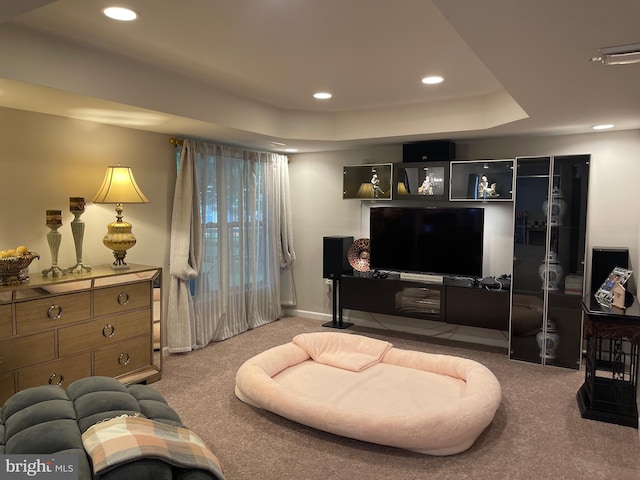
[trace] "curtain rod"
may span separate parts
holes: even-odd
[[[183,146],[184,139],[179,139],[174,137],[170,137],[169,142],[171,144],[175,147],[179,146]],[[291,161],[291,157],[289,156],[287,156],[287,160],[289,164]]]

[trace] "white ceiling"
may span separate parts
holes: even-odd
[[[640,129],[640,64],[607,67],[589,61],[599,48],[640,42],[640,2],[632,0],[209,0],[118,0],[117,5],[131,7],[141,15],[137,22],[117,23],[102,16],[101,9],[112,2],[100,0],[4,0],[0,7],[0,106],[91,120],[185,137],[195,137],[277,151],[289,146],[304,151],[332,150],[355,146],[435,139],[465,139],[511,135],[550,135],[588,132],[594,124],[614,123],[617,129]],[[433,74],[443,75],[445,82],[436,86],[421,85],[420,78]],[[319,89],[333,92],[332,100],[321,102],[311,97]]]

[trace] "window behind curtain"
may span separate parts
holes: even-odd
[[[264,195],[264,174],[258,163],[240,159],[234,159],[223,168],[220,159],[210,156],[202,161],[208,164],[208,168],[200,169],[201,208],[205,241],[202,273],[205,277],[210,290],[218,290],[221,282],[225,282],[229,289],[235,289],[251,287],[256,288],[264,287],[267,265],[259,260],[266,258],[267,253],[263,251],[266,219]],[[222,241],[226,241],[229,248],[227,257],[223,259],[218,258]],[[227,264],[228,275],[224,279],[220,270],[223,263]],[[219,182],[220,174],[224,175],[224,192],[221,192]],[[197,278],[190,281],[192,294],[195,294]],[[255,203],[255,209],[245,209],[248,202]],[[176,168],[179,162],[180,153],[179,148],[176,155]]]

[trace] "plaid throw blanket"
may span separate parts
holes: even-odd
[[[83,444],[92,461],[95,475],[104,473],[118,466],[141,459],[156,458],[178,467],[200,469],[211,472],[216,479],[223,480],[224,476],[220,462],[199,437],[188,429],[178,427],[136,416],[121,416],[93,425],[82,436]]]

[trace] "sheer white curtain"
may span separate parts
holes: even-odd
[[[167,322],[169,352],[181,352],[203,347],[212,341],[222,340],[275,320],[282,316],[281,304],[295,304],[295,294],[290,267],[295,260],[292,237],[290,211],[288,166],[286,157],[271,153],[250,151],[226,146],[185,140],[181,151],[174,205],[172,227],[185,229],[192,225],[183,218],[189,215],[199,225],[200,239],[190,237],[196,251],[200,243],[202,253],[194,275],[185,275],[182,268],[174,268],[174,246],[177,260],[183,257],[185,232],[172,232],[170,302]],[[192,210],[181,185],[193,186],[199,205],[199,211]],[[192,310],[178,308],[192,301]],[[193,169],[182,166],[193,162]],[[180,301],[187,294],[192,298]]]

